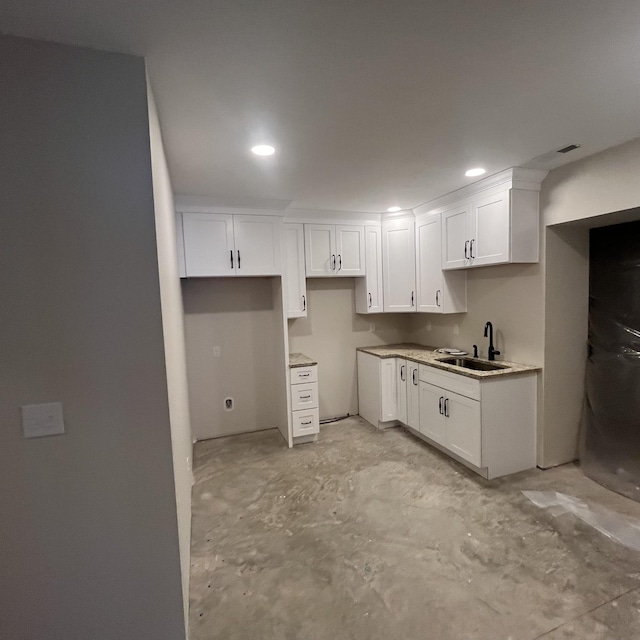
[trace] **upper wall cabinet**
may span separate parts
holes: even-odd
[[[307,299],[304,254],[304,233],[302,224],[292,224],[286,223],[284,227],[284,257],[283,280],[287,318],[307,317]]]
[[[183,276],[188,277],[245,276],[269,276],[281,274],[282,219],[276,216],[219,214],[211,213],[182,212],[178,217],[178,225],[181,218],[183,249],[184,265]]]
[[[507,263],[531,263],[539,261],[539,193],[542,181],[548,172],[516,167],[482,180],[416,209],[416,214],[428,213],[441,214],[442,222],[441,236],[442,268],[448,270],[468,268]]]
[[[357,278],[355,286],[355,300],[356,312],[362,314],[383,313],[383,280],[382,257],[382,229],[378,226],[365,226],[365,250],[366,274],[364,278]]]
[[[443,271],[441,265],[441,214],[419,216],[416,220],[416,268],[417,312],[440,313],[444,314],[466,312],[467,308],[466,299],[466,273],[462,271]]]
[[[306,277],[364,276],[366,272],[365,263],[365,251],[364,226],[354,225],[338,225],[304,224],[305,242]]]
[[[383,288],[384,312],[416,312],[416,273],[415,250],[415,220],[412,216],[382,221]]]

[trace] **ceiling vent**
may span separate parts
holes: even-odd
[[[557,153],[560,153],[565,154],[580,148],[580,144],[572,144],[557,150]]]

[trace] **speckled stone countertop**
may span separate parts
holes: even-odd
[[[289,353],[289,367],[292,368],[312,366],[319,364],[314,360],[302,353]]]
[[[398,344],[396,345],[389,345],[357,348],[357,350],[382,358],[398,357],[476,379],[483,379],[507,376],[540,371],[540,367],[505,361],[495,361],[491,363],[502,367],[493,371],[477,371],[442,362],[440,361],[454,356],[434,352],[436,348],[417,344]],[[477,358],[481,362],[489,362],[489,361]]]

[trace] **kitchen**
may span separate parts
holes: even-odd
[[[440,637],[532,637],[570,632],[628,637],[638,588],[632,552],[565,517],[546,515],[519,493],[524,489],[559,490],[634,516],[634,505],[596,485],[574,468],[583,403],[589,304],[589,227],[638,220],[637,59],[634,48],[637,6],[623,1],[610,6],[573,2],[553,6],[464,3],[464,13],[422,2],[402,8],[304,5],[304,12],[282,6],[174,8],[88,3],[82,11],[64,2],[36,11],[37,2],[7,4],[2,37],[2,154],[8,179],[2,191],[3,333],[2,442],[6,509],[2,524],[3,556],[1,635],[9,637],[233,637],[238,620],[273,622],[259,637],[338,637],[352,634],[424,636],[426,609]],[[481,165],[489,179],[513,166],[548,173],[540,182],[537,260],[451,270],[466,275],[466,311],[357,313],[361,276],[306,278],[305,317],[287,319],[280,276],[179,278],[175,212],[191,207],[238,217],[271,215],[286,225],[377,227],[430,211],[420,207],[478,181],[463,174]],[[500,360],[536,368],[536,464],[545,469],[488,481],[402,428],[376,430],[359,419],[357,349],[405,343],[487,352],[486,322],[491,321]],[[314,442],[289,447],[277,430],[211,439],[211,423],[225,426],[215,436],[268,426],[282,428],[288,441],[290,412],[287,354],[304,353],[317,365],[318,419],[351,416],[320,429]],[[35,427],[53,435],[31,439],[19,407],[63,405]],[[520,560],[547,589],[527,596]],[[273,157],[253,157],[249,147],[262,141],[275,144]],[[198,481],[192,496],[193,435],[206,441],[195,446]],[[248,255],[230,255],[234,270],[246,268]],[[529,627],[516,613],[531,603]],[[615,605],[626,608],[621,621],[610,615]],[[573,143],[581,146],[558,159],[555,154]],[[470,235],[458,248],[472,255]],[[447,621],[447,611],[471,611]],[[402,555],[391,561],[394,544]]]

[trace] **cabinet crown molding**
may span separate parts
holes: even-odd
[[[493,190],[515,189],[540,192],[542,182],[547,175],[549,171],[517,167],[513,167],[473,183],[412,209],[416,216],[429,213],[436,213],[453,204],[463,203]]]

